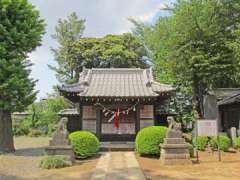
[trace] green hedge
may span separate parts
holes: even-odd
[[[220,142],[220,150],[225,151],[225,152],[228,151],[229,148],[231,144],[231,142],[230,138],[226,137],[228,136],[221,135],[219,136]],[[213,137],[210,142],[212,149],[215,149],[213,150],[217,149],[218,145],[217,147],[217,137]]]
[[[163,141],[166,135],[167,129],[166,127],[160,126],[150,126],[152,127],[147,127],[140,130],[136,137],[135,144],[136,151],[141,155],[159,155],[160,153],[160,149],[159,145],[164,142]]]
[[[190,156],[190,157],[194,157],[194,146],[193,145],[188,143],[188,149]]]
[[[99,141],[95,135],[90,132],[86,131],[78,131],[71,133],[69,136],[69,138],[73,147],[73,148],[76,158],[84,159],[85,158],[93,156],[98,152],[100,144]]]
[[[235,141],[235,144],[238,149],[240,149],[240,137],[237,137]]]
[[[198,136],[196,139],[195,137],[193,141],[195,148],[196,146],[198,150],[204,151],[208,143],[208,137],[204,136]]]
[[[49,156],[41,160],[40,164],[40,168],[45,169],[53,169],[67,167],[72,165],[71,162],[68,161],[65,157],[61,156]]]

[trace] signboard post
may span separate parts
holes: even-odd
[[[199,136],[206,136],[211,137],[215,136],[217,137],[217,141],[219,157],[219,161],[221,161],[220,143],[220,142],[218,130],[218,124],[217,120],[202,119],[198,119],[200,120],[197,120],[196,125],[197,123],[196,130],[196,137]],[[198,150],[197,152],[197,161],[198,159]]]

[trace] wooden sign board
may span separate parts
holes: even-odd
[[[204,120],[197,120],[197,132],[198,136],[218,136],[217,120],[208,120],[202,119]]]

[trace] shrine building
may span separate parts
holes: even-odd
[[[159,83],[154,80],[153,74],[151,69],[127,68],[95,68],[91,69],[84,69],[80,75],[78,83],[67,85],[63,85],[59,88],[60,94],[75,104],[76,109],[66,109],[60,112],[58,115],[68,117],[68,129],[70,132],[80,130],[85,130],[93,132],[102,141],[132,141],[139,130],[147,126],[161,125],[169,113],[166,107],[169,107],[169,100],[171,96],[174,96],[175,90],[172,86]]]

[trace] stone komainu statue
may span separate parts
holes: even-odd
[[[167,118],[168,124],[169,124],[168,128],[167,137],[174,137],[172,136],[178,137],[182,137],[181,124],[182,123],[177,123],[174,119],[174,118],[170,116],[168,117]]]
[[[68,138],[67,124],[68,120],[67,118],[62,118],[58,123],[52,137],[52,140],[50,140],[50,146],[59,146],[68,145],[70,144]]]

